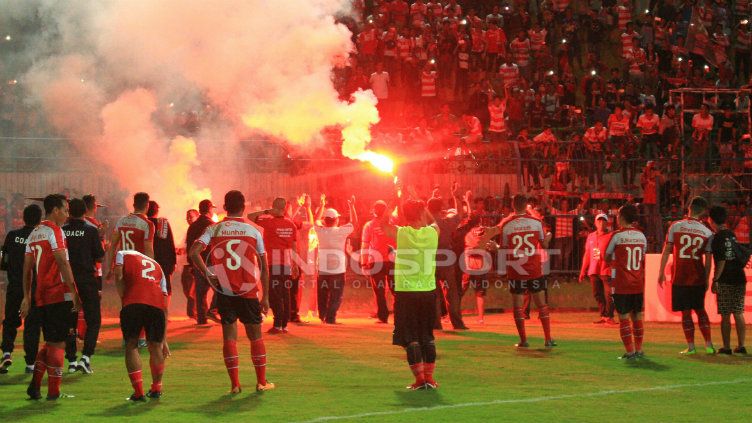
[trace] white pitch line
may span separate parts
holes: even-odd
[[[383,416],[452,409],[508,404],[531,403],[568,399],[597,397],[623,394],[658,391],[664,391],[685,388],[705,387],[709,386],[739,384],[752,382],[752,379],[737,379],[737,380],[709,382],[692,384],[679,384],[621,390],[608,390],[579,394],[573,394],[527,398],[509,399],[502,400],[500,399],[483,402],[473,402],[443,405],[428,407],[417,407],[386,411],[372,412],[348,415],[332,416],[323,416],[301,422],[302,423],[312,423]]]

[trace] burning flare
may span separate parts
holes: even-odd
[[[393,160],[386,156],[382,154],[376,153],[372,151],[366,151],[356,157],[359,160],[368,162],[380,171],[387,173],[393,173],[394,169],[394,164]]]

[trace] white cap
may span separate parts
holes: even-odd
[[[609,219],[607,214],[603,213],[601,213],[596,216],[595,220],[602,219],[603,219],[608,222]]]
[[[339,216],[339,214],[336,209],[330,208],[329,208],[324,211],[323,216],[325,218],[332,218],[332,219],[340,217]]]

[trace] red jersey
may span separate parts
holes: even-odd
[[[290,267],[292,264],[292,258],[291,254],[295,247],[297,234],[297,228],[291,220],[285,217],[276,217],[268,215],[264,215],[259,218],[257,222],[260,227],[263,228],[263,242],[268,253],[268,262],[270,266],[285,266]]]
[[[207,265],[210,271],[218,277],[223,294],[230,296],[240,296],[244,298],[257,299],[260,288],[260,269],[259,260],[266,254],[264,238],[257,227],[241,218],[227,217],[220,223],[210,226],[197,241],[210,249]],[[269,219],[283,221],[288,219],[280,218]],[[283,230],[286,226],[279,225]]]
[[[61,228],[49,220],[44,220],[29,235],[26,242],[26,254],[34,257],[37,284],[35,291],[35,305],[42,306],[67,301],[72,301],[72,296],[67,285],[63,283],[61,273],[53,253],[63,250],[67,256],[66,238]]]
[[[674,223],[670,226],[665,243],[672,246],[673,261],[672,284],[682,286],[696,286],[705,284],[705,267],[703,260],[703,254],[711,252],[711,245],[712,231],[697,219],[687,218]]]
[[[376,217],[363,225],[361,240],[364,246],[365,263],[377,263],[390,262],[394,260],[392,251],[396,248],[396,240],[386,235],[380,222]]]
[[[123,307],[132,304],[143,304],[155,307],[161,309],[165,309],[165,297],[168,295],[166,281],[160,266],[155,260],[139,252],[131,250],[120,250],[116,256],[116,266],[122,266],[124,289],[124,295],[122,301]]]
[[[512,215],[504,219],[499,225],[501,229],[501,246],[507,252],[505,263],[501,271],[508,275],[510,280],[532,280],[541,278],[544,274],[542,266],[542,261],[544,233],[541,221],[526,213]]]
[[[145,254],[145,245],[146,241],[153,241],[155,230],[154,224],[143,214],[138,214],[132,213],[119,219],[115,227],[120,236],[120,244],[116,249],[123,250],[134,250]]]
[[[610,259],[612,271],[611,274],[615,294],[639,294],[644,293],[645,279],[645,273],[644,258],[647,247],[647,241],[644,235],[640,230],[632,228],[627,228],[615,232],[611,238],[606,249],[606,256]]]

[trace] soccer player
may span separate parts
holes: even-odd
[[[632,359],[644,356],[642,348],[644,331],[643,326],[644,292],[645,280],[644,257],[647,246],[647,241],[643,233],[636,227],[638,216],[638,211],[635,205],[627,204],[620,208],[618,214],[618,222],[620,229],[613,234],[606,248],[606,258],[611,267],[612,271],[610,284],[615,308],[619,316],[620,336],[627,352],[620,359]]]
[[[28,396],[32,399],[41,399],[40,388],[44,372],[48,371],[48,385],[47,400],[57,400],[61,395],[60,390],[64,360],[64,350],[66,337],[74,327],[77,313],[81,306],[72,271],[68,259],[65,236],[60,226],[68,219],[68,204],[64,195],[52,194],[44,198],[45,219],[30,234],[27,240],[23,271],[24,298],[21,305],[20,314],[23,319],[29,314],[31,303],[31,288],[33,272],[36,271],[37,283],[34,292],[34,300],[40,314],[45,344],[37,354],[33,377],[27,389]]]
[[[408,363],[416,381],[406,388],[411,390],[439,388],[433,377],[435,367],[436,353],[433,331],[436,318],[435,281],[435,257],[438,244],[439,229],[422,201],[408,200],[401,208],[402,214],[407,225],[399,227],[387,224],[384,228],[384,234],[396,239],[395,274],[395,295],[393,344],[401,346],[406,350]]]
[[[206,229],[203,235],[196,240],[190,250],[190,256],[198,271],[202,272],[217,293],[217,304],[221,319],[223,335],[223,352],[226,366],[231,382],[231,393],[236,394],[242,392],[239,377],[239,359],[237,347],[237,320],[241,320],[251,344],[251,356],[257,379],[256,390],[260,392],[274,389],[275,385],[266,379],[266,351],[261,332],[262,314],[269,310],[269,278],[263,237],[256,227],[242,218],[245,208],[245,198],[241,192],[232,190],[226,194],[224,207],[228,216],[221,222]],[[201,253],[209,248],[208,263],[204,259]],[[259,300],[259,290],[261,290],[261,300]]]
[[[273,200],[272,208],[248,214],[248,219],[257,224],[263,229],[264,244],[268,251],[267,255],[270,267],[270,296],[271,306],[274,313],[274,326],[268,330],[268,334],[280,334],[288,332],[287,327],[290,317],[290,290],[293,278],[298,276],[297,263],[292,259],[297,237],[297,227],[293,221],[286,216],[287,202],[284,198],[278,197]]]
[[[0,374],[8,373],[8,367],[12,364],[12,354],[18,329],[22,322],[19,313],[24,294],[23,289],[23,269],[26,246],[26,241],[30,233],[41,222],[42,210],[38,205],[33,204],[24,208],[23,215],[24,227],[8,232],[2,247],[2,261],[0,267],[7,272],[7,279],[5,309],[2,336],[2,358],[0,362]],[[38,346],[38,338],[35,343],[30,339],[32,335],[39,332],[39,326],[33,317],[24,319],[24,349],[26,353],[26,373],[33,371],[33,365]]]
[[[525,314],[523,305],[526,293],[530,293],[539,313],[539,317],[544,331],[545,341],[545,347],[550,348],[557,346],[550,333],[550,311],[545,299],[547,283],[544,273],[542,256],[543,250],[547,249],[552,236],[550,232],[544,234],[542,222],[528,213],[527,208],[527,199],[524,195],[518,194],[512,198],[514,213],[504,219],[496,226],[486,230],[481,245],[485,245],[492,237],[501,234],[501,247],[506,253],[504,263],[501,267],[502,272],[508,276],[513,299],[514,317],[520,340],[515,346],[519,348],[529,348],[525,327]]]
[[[149,204],[149,194],[142,192],[134,194],[133,201],[134,212],[119,219],[115,226],[110,246],[107,251],[103,279],[108,279],[111,270],[113,266],[113,261],[116,251],[123,250],[130,250],[137,251],[153,259],[154,255],[153,241],[155,232],[154,224],[147,218],[146,214]]]
[[[166,309],[168,304],[166,282],[160,265],[153,259],[139,252],[131,250],[122,250],[117,253],[114,272],[117,290],[122,302],[120,317],[121,330],[125,341],[125,355],[126,367],[134,392],[127,400],[141,403],[147,397],[158,400],[162,394],[162,377],[164,372],[165,360],[170,354],[165,338],[166,330]],[[152,383],[150,390],[144,395],[142,376],[142,366],[139,351],[139,338],[142,331],[146,334],[150,356],[150,364]]]
[[[97,283],[96,264],[100,262],[104,255],[104,251],[96,228],[84,220],[86,209],[85,202],[81,199],[72,199],[70,203],[70,218],[67,224],[62,228],[66,238],[71,268],[75,278],[77,290],[81,298],[84,318],[86,323],[83,349],[81,360],[77,360],[76,332],[71,332],[66,340],[66,357],[69,362],[69,373],[73,373],[79,370],[87,374],[93,373],[90,360],[94,353],[101,325],[100,288]]]
[[[708,207],[707,201],[702,197],[697,196],[690,201],[688,212],[689,217],[678,221],[672,224],[669,229],[662,255],[658,281],[659,285],[663,286],[665,279],[665,268],[668,261],[669,255],[673,254],[673,261],[671,282],[672,290],[672,308],[673,312],[682,311],[682,324],[687,344],[687,349],[683,350],[681,354],[696,354],[694,335],[695,330],[692,315],[693,309],[697,317],[699,327],[705,341],[706,353],[711,354],[715,353],[711,338],[710,321],[704,305],[712,259],[711,240],[713,232],[699,220],[706,214]]]

